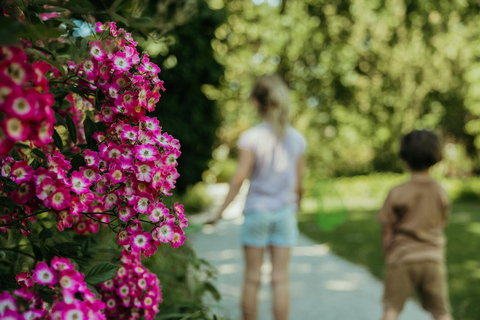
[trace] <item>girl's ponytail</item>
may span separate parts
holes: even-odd
[[[259,111],[263,117],[272,127],[275,133],[280,138],[285,137],[286,127],[288,123],[289,109],[289,92],[287,87],[281,78],[275,75],[265,76],[258,78],[252,90],[251,97],[256,99],[259,104]]]

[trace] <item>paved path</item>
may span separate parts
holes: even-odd
[[[362,267],[346,261],[332,253],[327,246],[315,243],[301,235],[297,246],[292,249],[291,280],[291,320],[376,320],[380,318],[382,308],[381,304],[382,284],[370,275],[368,271]],[[243,272],[243,264],[241,247],[238,241],[240,228],[243,221],[241,213],[245,197],[246,187],[242,191],[234,202],[225,213],[225,219],[214,226],[204,226],[202,230],[189,235],[190,240],[200,257],[205,258],[218,268],[218,276],[216,284],[221,293],[223,298],[220,303],[209,301],[217,315],[234,320],[240,319],[239,301]],[[259,320],[268,320],[272,319],[270,312],[269,272],[271,268],[267,258],[262,268],[262,288],[260,294]],[[401,320],[429,320],[431,319],[415,302],[409,302],[403,312]],[[209,186],[209,192],[216,201],[216,207],[222,201],[227,189],[227,184]],[[191,217],[191,223],[199,222],[203,217]]]

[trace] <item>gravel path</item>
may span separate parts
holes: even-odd
[[[292,250],[291,275],[291,320],[373,320],[380,319],[381,309],[382,283],[372,277],[365,268],[348,262],[332,253],[327,246],[314,242],[302,235],[297,245]],[[205,226],[199,231],[192,233],[188,237],[199,255],[217,267],[218,273],[216,284],[222,295],[222,300],[218,303],[209,300],[215,313],[220,316],[234,320],[241,319],[238,300],[240,295],[243,272],[242,250],[238,241],[240,229],[243,219],[241,213],[245,198],[246,186],[225,213],[225,218],[213,227]],[[259,320],[270,320],[270,293],[269,286],[270,280],[268,276],[271,266],[266,258],[262,270],[262,287],[260,293]],[[432,319],[415,302],[409,301],[402,314],[401,320],[428,320]],[[227,191],[228,186],[224,184],[211,185],[208,191],[216,201],[215,206],[219,205]],[[209,213],[190,218],[190,224],[200,223]]]

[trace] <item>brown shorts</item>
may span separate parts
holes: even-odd
[[[387,266],[385,280],[385,288],[383,301],[385,306],[393,308],[400,313],[406,301],[412,294],[415,290],[419,295],[423,308],[436,316],[449,314],[449,308],[445,265],[443,263],[426,261],[424,262],[417,262],[393,266]]]

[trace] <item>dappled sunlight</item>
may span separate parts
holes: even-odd
[[[309,257],[316,256],[323,256],[329,253],[330,252],[330,248],[329,247],[325,245],[319,244],[320,245],[302,246],[294,247],[292,250],[292,256],[296,257],[300,257],[309,256]]]
[[[295,269],[295,272],[302,273],[312,273],[313,271],[312,265],[309,263],[302,263],[298,264],[298,263],[294,265],[293,264],[292,269]]]
[[[270,261],[265,261],[262,266],[261,269],[261,282],[265,284],[271,282],[271,277],[272,265]]]
[[[223,249],[220,253],[220,257],[225,260],[237,258],[239,257],[241,253],[240,250],[228,249],[224,250]]]
[[[202,227],[202,233],[207,234],[212,234],[215,230],[214,231],[214,226],[207,224]]]
[[[480,234],[480,223],[478,222],[471,222],[469,226],[467,228],[468,231],[472,233],[479,234]]]
[[[222,264],[216,267],[219,274],[231,274],[238,273],[240,270],[240,265],[234,263],[230,264]]]
[[[357,289],[358,287],[354,282],[342,280],[330,280],[325,282],[324,287],[325,288],[329,290],[338,291],[352,291]]]

